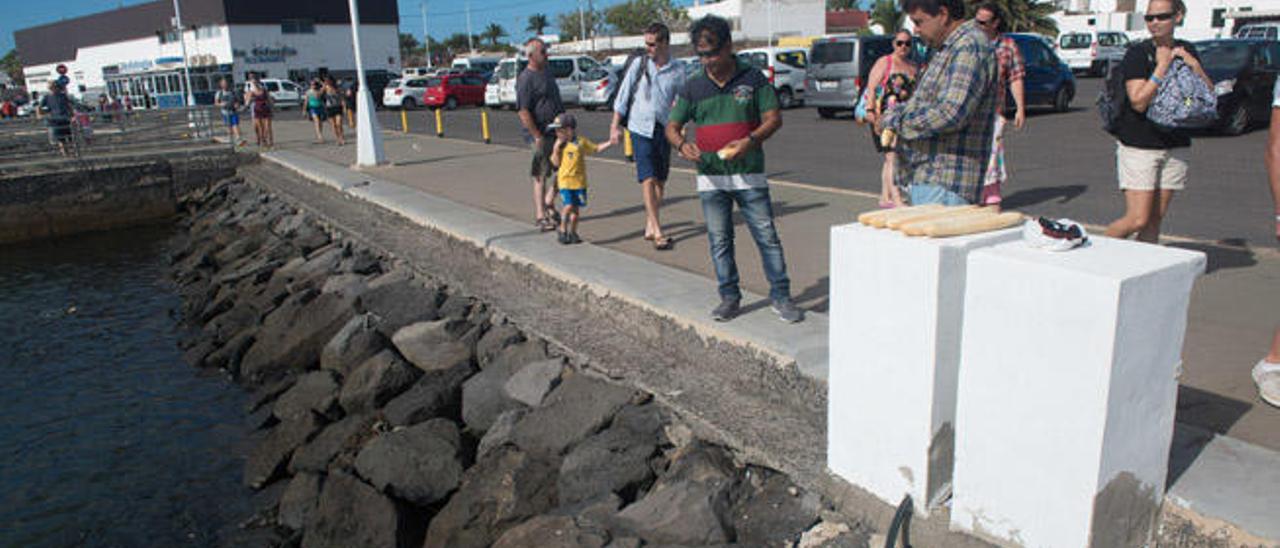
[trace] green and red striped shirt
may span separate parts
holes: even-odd
[[[731,161],[721,160],[716,152],[731,142],[746,137],[761,124],[762,113],[779,109],[775,89],[760,70],[738,59],[735,73],[723,87],[716,84],[706,74],[705,69],[690,77],[678,95],[669,119],[679,124],[690,122],[696,125],[696,144],[702,153],[698,164],[697,191],[748,189],[768,186],[764,171],[764,153],[761,147],[752,147],[738,159]]]

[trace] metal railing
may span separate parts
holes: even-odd
[[[86,158],[188,147],[198,145],[216,145],[214,138],[223,129],[219,115],[212,106],[152,110],[79,112],[61,131],[55,131],[46,118],[29,117],[0,120],[0,164],[6,164],[68,158]]]

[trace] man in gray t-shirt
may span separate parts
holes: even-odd
[[[546,185],[547,178],[552,174],[550,156],[555,139],[553,134],[549,136],[545,135],[548,125],[564,110],[556,80],[547,67],[547,45],[540,39],[534,38],[525,43],[526,54],[529,60],[527,68],[518,75],[516,85],[518,114],[525,131],[532,141],[532,155],[531,174],[534,186],[535,225],[546,231],[557,229],[558,219],[554,202],[556,191],[555,184]]]

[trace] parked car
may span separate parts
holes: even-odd
[[[465,73],[463,74],[449,74],[431,77],[427,79],[423,102],[427,106],[444,108],[450,110],[462,105],[484,105],[485,81],[481,74],[475,73]]]
[[[805,82],[808,53],[806,49],[791,47],[770,47],[741,50],[737,53],[738,57],[763,71],[775,88],[781,108],[789,108],[804,105]]]
[[[482,73],[487,74],[494,72],[501,58],[493,57],[465,57],[454,59],[451,64],[451,68],[465,71]]]
[[[1072,70],[1083,72],[1096,76],[1105,75],[1112,63],[1118,63],[1122,61],[1130,40],[1124,32],[1116,31],[1092,31],[1088,32],[1070,32],[1061,34],[1058,38],[1057,45],[1058,54]]]
[[[406,67],[401,69],[401,79],[430,76],[437,68],[419,67]]]
[[[818,114],[823,118],[831,118],[841,111],[852,112],[869,75],[871,68],[879,58],[892,52],[892,36],[879,35],[875,36],[841,36],[815,40],[810,53],[805,81],[805,105],[818,107]],[[924,59],[923,43],[916,37],[911,55],[918,63]]]
[[[527,59],[519,58],[508,58],[500,61],[495,72],[495,76],[499,78],[499,101],[501,106],[515,109],[517,100],[515,83],[519,73],[527,66]]]
[[[578,101],[585,110],[594,110],[599,107],[611,109],[618,92],[620,83],[624,75],[620,73],[623,67],[619,65],[602,65],[587,72],[580,83],[580,89]]]
[[[1280,39],[1280,22],[1264,22],[1260,23],[1252,23],[1241,26],[1235,33],[1235,38],[1258,38],[1270,40],[1275,40]]]
[[[583,77],[592,69],[601,66],[596,60],[588,56],[582,55],[572,56],[553,56],[548,59],[548,66],[556,79],[562,101],[566,104],[577,104],[579,98],[580,84]]]
[[[382,96],[382,105],[388,108],[396,108],[413,109],[421,105],[423,96],[427,87],[427,77],[417,77],[419,78],[398,79],[390,81],[384,89]]]
[[[284,109],[291,107],[302,107],[304,92],[298,85],[290,81],[278,79],[262,78],[260,80],[271,96],[277,108]],[[243,91],[248,92],[251,88],[252,82],[245,82]]]
[[[493,108],[501,108],[500,93],[500,79],[496,71],[487,82],[485,86],[484,103],[486,107]]]
[[[1222,39],[1197,42],[1195,46],[1200,56],[1202,67],[1213,82],[1218,101],[1219,130],[1230,135],[1242,134],[1254,125],[1269,122],[1273,87],[1280,69],[1280,41],[1256,39]]]
[[[1076,91],[1076,81],[1071,68],[1046,43],[1040,35],[1033,34],[1011,33],[1007,35],[1014,40],[1023,58],[1025,66],[1024,89],[1027,106],[1043,105],[1052,107],[1055,111],[1064,112],[1068,109]],[[1014,104],[1011,93],[1006,93],[1006,108],[1013,108]]]

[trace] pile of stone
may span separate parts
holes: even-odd
[[[262,512],[243,523],[227,544],[306,547],[405,546],[435,548],[497,547],[776,546],[866,546],[866,534],[846,526],[817,495],[798,488],[780,473],[739,462],[726,449],[698,440],[684,424],[642,392],[599,379],[571,363],[540,338],[504,320],[485,305],[323,226],[315,217],[242,182],[231,181],[187,200],[184,227],[171,255],[191,335],[184,339],[186,360],[201,368],[218,368],[253,392],[247,413],[258,437],[244,465],[244,483],[260,493]]]

